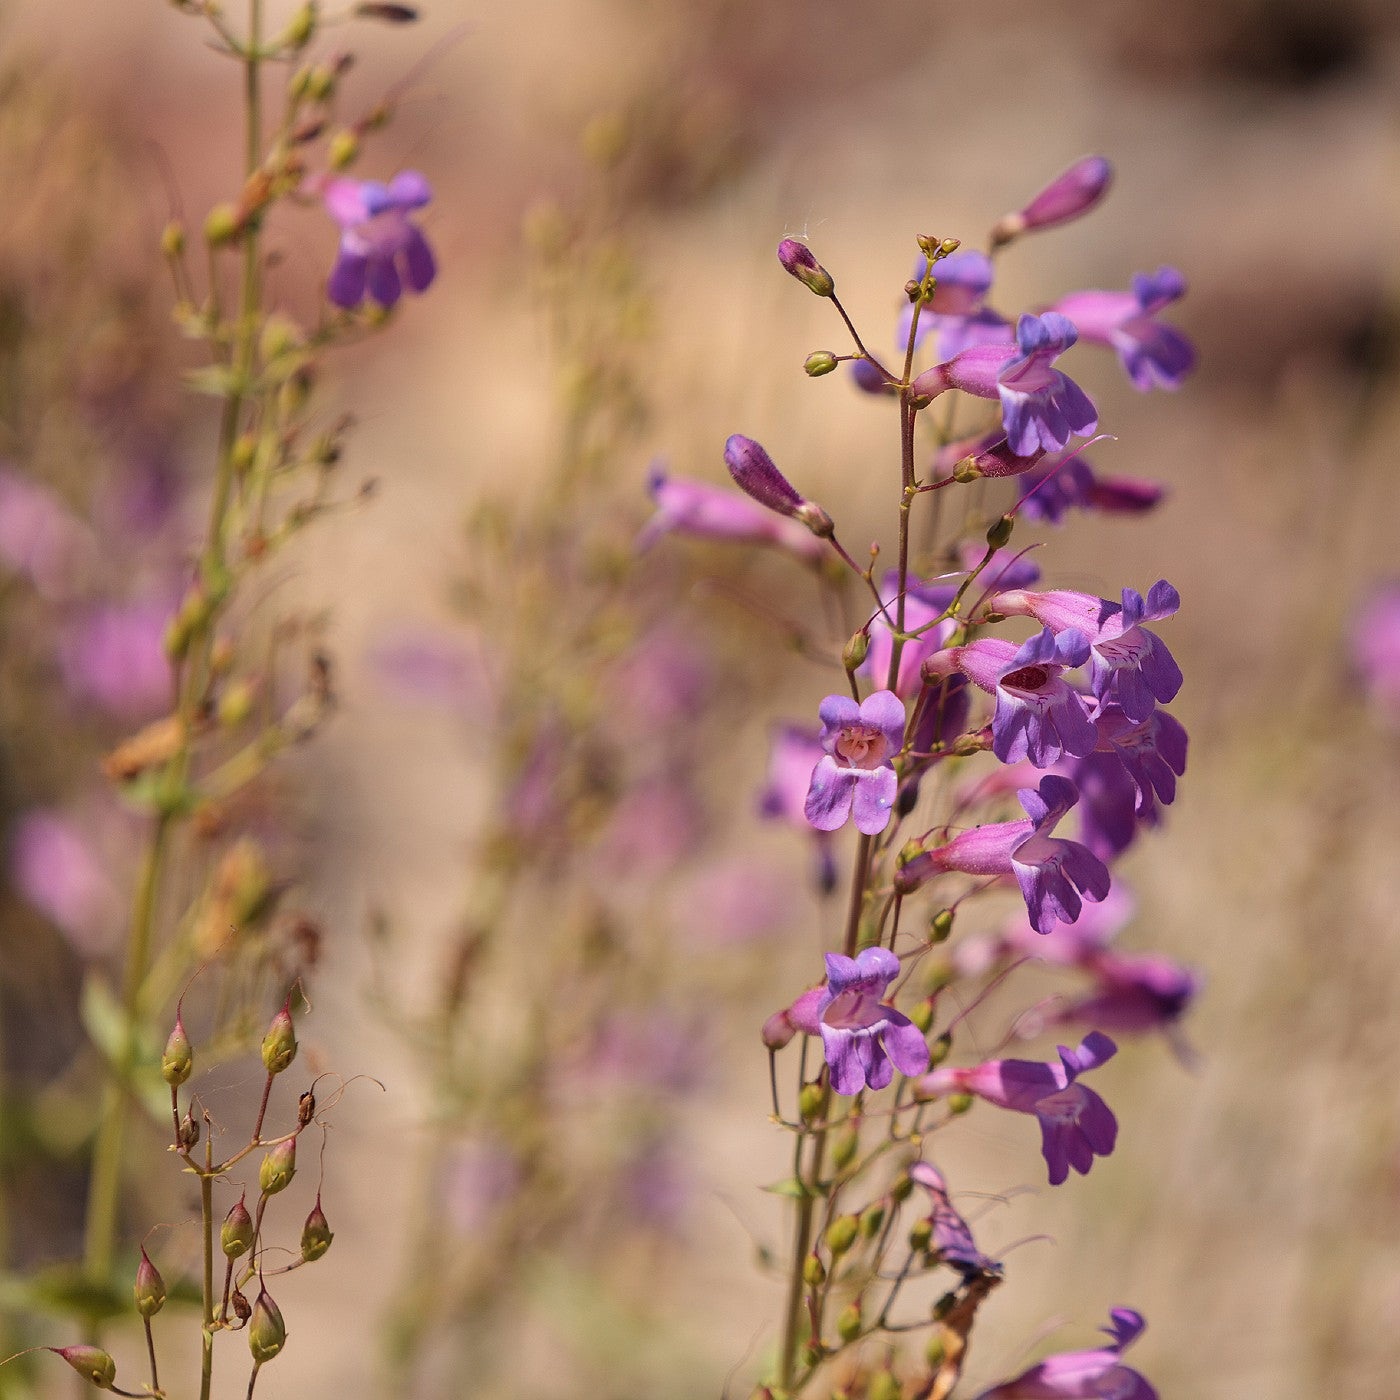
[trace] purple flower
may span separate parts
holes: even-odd
[[[1131,778],[1138,792],[1137,816],[1146,816],[1156,801],[1168,806],[1174,801],[1177,778],[1185,774],[1189,738],[1183,726],[1167,712],[1155,709],[1143,720],[1134,722],[1118,704],[1100,706],[1094,722],[1099,735],[1099,750],[1115,754]]]
[[[823,894],[834,889],[837,877],[830,834],[826,831],[814,830],[806,819],[805,804],[814,769],[825,755],[820,730],[791,724],[777,726],[771,737],[766,782],[759,798],[759,813],[766,818],[785,820],[811,831],[816,845],[816,885]]]
[[[87,835],[70,818],[53,811],[33,810],[18,818],[11,837],[10,862],[14,883],[26,899],[68,937],[77,950],[91,954],[105,951],[121,916],[119,894]]]
[[[1080,914],[1083,898],[1096,903],[1108,894],[1111,881],[1104,863],[1082,843],[1054,837],[1051,832],[1078,800],[1076,784],[1058,775],[1045,775],[1037,789],[1021,789],[1018,795],[1028,819],[1003,823],[991,823],[966,831],[940,846],[919,853],[896,871],[895,887],[907,893],[939,873],[953,871],[978,876],[1014,876],[1021,890],[1033,929],[1046,934],[1056,923],[1073,923]]]
[[[1381,714],[1400,719],[1400,580],[1377,585],[1363,602],[1353,621],[1350,636],[1350,650],[1353,664],[1372,703]]]
[[[0,467],[0,564],[28,578],[43,597],[62,602],[79,590],[92,561],[93,541],[86,527],[45,487],[8,467]]]
[[[77,698],[97,704],[114,713],[131,716],[153,714],[170,705],[173,696],[170,665],[163,646],[164,630],[173,610],[168,601],[147,599],[128,603],[102,603],[75,615],[64,627],[59,637],[59,659],[68,691]]]
[[[1015,345],[995,344],[972,347],[918,376],[913,385],[914,392],[931,398],[952,387],[979,397],[1000,399],[1003,423],[1011,453],[1027,458],[1038,449],[1054,452],[1064,447],[1072,436],[1090,434],[1097,425],[1097,414],[1091,401],[1073,380],[1054,368],[1054,361],[1075,343],[1078,334],[1072,322],[1053,311],[1040,316],[1021,315],[1017,327]]]
[[[901,968],[897,957],[886,949],[875,947],[862,950],[855,959],[832,953],[826,954],[827,985],[810,1009],[811,1021],[795,1005],[791,1013],[794,1022],[809,1033],[812,1023],[821,1035],[832,1088],[837,1094],[854,1095],[864,1087],[879,1091],[891,1082],[895,1067],[908,1076],[922,1074],[929,1066],[929,1051],[922,1032],[905,1015],[880,1000]]]
[[[883,690],[872,693],[859,705],[848,695],[828,695],[818,709],[823,725],[821,743],[825,753],[812,772],[803,810],[809,823],[821,831],[837,830],[853,815],[858,830],[867,835],[879,834],[887,826],[899,784],[891,760],[902,746],[906,717],[903,703],[892,691]]]
[[[1166,703],[1177,695],[1184,677],[1163,641],[1141,624],[1173,616],[1180,608],[1179,594],[1167,581],[1158,580],[1145,598],[1134,590],[1123,589],[1121,606],[1090,595],[1065,590],[1037,593],[1017,589],[997,595],[990,606],[1002,614],[1030,616],[1061,638],[1069,631],[1079,631],[1089,642],[1093,692],[1103,703],[1116,702],[1132,721],[1145,720],[1157,703]]]
[[[1060,1045],[1058,1063],[1006,1059],[988,1061],[969,1068],[942,1067],[922,1077],[914,1087],[919,1098],[934,1098],[957,1092],[972,1094],[1009,1111],[1033,1114],[1039,1123],[1050,1185],[1060,1185],[1067,1179],[1069,1168],[1086,1175],[1095,1156],[1108,1156],[1116,1144],[1117,1124],[1114,1115],[1100,1096],[1077,1081],[1079,1076],[1106,1062],[1117,1052],[1113,1040],[1095,1030],[1074,1051]]]
[[[1053,227],[1081,216],[1096,206],[1104,196],[1111,183],[1113,172],[1110,163],[1100,155],[1081,158],[1059,175],[1018,212],[1004,216],[994,226],[991,236],[992,247],[996,248],[1028,230]]]
[[[1155,826],[1160,822],[1160,811],[1154,801],[1145,804],[1132,778],[1116,755],[1096,752],[1077,762],[1072,768],[1072,779],[1080,789],[1081,799],[1078,810],[1081,841],[1103,862],[1112,861],[1132,844],[1140,825]]]
[[[810,562],[819,562],[826,552],[822,541],[796,521],[769,513],[750,499],[697,480],[669,476],[660,465],[652,465],[647,484],[657,511],[637,535],[637,549],[649,549],[661,535],[672,532],[699,538],[751,544],[776,545]]]
[[[968,1225],[951,1204],[946,1182],[941,1173],[929,1162],[921,1160],[913,1163],[908,1170],[909,1178],[928,1191],[932,1200],[930,1241],[941,1262],[961,1274],[965,1282],[981,1275],[1001,1275],[1002,1265],[977,1249]]]
[[[376,181],[357,181],[344,177],[333,177],[324,182],[323,195],[326,210],[341,228],[339,251],[327,283],[327,293],[334,304],[349,309],[359,306],[367,294],[386,309],[399,301],[404,281],[416,293],[424,292],[437,272],[433,254],[423,234],[407,215],[430,202],[433,194],[424,176],[417,171],[402,171],[386,185]]]
[[[1104,1329],[1112,1339],[1111,1344],[1097,1349],[1052,1355],[1017,1376],[980,1393],[975,1400],[1158,1400],[1157,1392],[1139,1372],[1121,1363],[1121,1354],[1146,1328],[1142,1316],[1132,1309],[1116,1308],[1110,1312],[1111,1326]]]
[[[1082,757],[1093,751],[1099,740],[1080,693],[1062,678],[1065,671],[1083,665],[1089,656],[1089,644],[1082,634],[1068,630],[1057,637],[1047,627],[1019,647],[998,638],[984,638],[929,658],[929,670],[947,670],[954,666],[997,700],[993,718],[993,751],[1005,764],[1027,758],[1041,770],[1059,761],[1067,753]]]
[[[1100,950],[1084,962],[1097,983],[1091,992],[1070,1002],[1056,1016],[1057,1021],[1086,1023],[1100,1030],[1137,1034],[1158,1030],[1170,1030],[1182,1018],[1200,987],[1197,975],[1160,954],[1126,954]]]
[[[1020,511],[1025,517],[1057,524],[1072,509],[1096,511],[1106,514],[1141,514],[1155,508],[1164,495],[1164,488],[1157,483],[1135,478],[1101,475],[1080,455],[1069,459],[1062,453],[1049,456],[1033,464],[1024,481]]]
[[[1191,342],[1175,328],[1154,319],[1157,312],[1185,294],[1185,283],[1179,271],[1165,266],[1150,275],[1135,275],[1131,292],[1087,290],[1069,295],[1056,302],[1054,310],[1071,319],[1084,340],[1109,346],[1116,351],[1133,385],[1142,392],[1157,387],[1176,390],[1195,366],[1196,354]]]

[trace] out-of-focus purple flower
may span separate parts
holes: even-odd
[[[56,601],[68,599],[81,589],[92,560],[94,545],[88,529],[46,488],[9,467],[0,467],[0,563],[28,579],[43,597]]]
[[[447,1223],[456,1234],[465,1237],[475,1236],[487,1229],[502,1207],[515,1193],[521,1182],[520,1163],[504,1143],[484,1137],[471,1137],[453,1146],[447,1155],[439,1187]]]
[[[1064,447],[1073,435],[1089,435],[1097,425],[1097,412],[1081,388],[1054,366],[1054,361],[1074,344],[1078,334],[1072,322],[1053,311],[1042,316],[1022,315],[1018,321],[1015,346],[997,344],[970,348],[919,375],[912,386],[915,393],[931,398],[952,387],[982,398],[1000,398],[1004,427],[1011,452],[1023,458],[1040,449],[1053,452]]]
[[[643,780],[630,787],[622,796],[600,839],[598,858],[604,868],[620,876],[664,870],[675,865],[698,841],[702,823],[701,806],[690,784],[678,778],[662,775]]]
[[[1014,338],[1008,322],[981,304],[993,282],[992,262],[984,253],[973,249],[961,249],[936,263],[936,285],[931,299],[920,307],[915,344],[920,344],[930,334],[935,334],[939,359],[948,359],[972,345],[996,342],[1010,344]],[[911,302],[901,309],[894,341],[901,352],[907,345],[915,308]],[[927,259],[919,257],[914,268],[913,280],[921,281],[928,267]]]
[[[386,185],[377,181],[358,181],[345,177],[332,177],[324,182],[322,193],[326,210],[342,229],[337,257],[326,288],[331,302],[348,309],[359,306],[367,295],[386,309],[397,304],[405,283],[413,292],[423,293],[435,278],[436,264],[429,243],[408,215],[432,199],[431,188],[421,172],[401,171]]]
[[[1003,216],[993,227],[991,241],[993,248],[1003,245],[1025,231],[1050,228],[1082,216],[1100,202],[1111,184],[1113,172],[1110,163],[1101,156],[1088,156],[1080,159],[1055,178],[1018,212]]]
[[[1116,702],[1132,721],[1145,720],[1157,703],[1166,703],[1177,695],[1184,677],[1163,641],[1141,624],[1173,616],[1180,608],[1179,594],[1166,580],[1158,580],[1145,598],[1133,589],[1123,589],[1121,605],[1090,595],[1064,590],[1039,593],[1016,589],[996,595],[990,606],[1000,614],[1030,616],[1060,637],[1074,630],[1086,637],[1091,653],[1091,680],[1095,695],[1104,703]]]
[[[1099,952],[1107,948],[1130,919],[1134,908],[1133,898],[1121,881],[1115,880],[1104,900],[1084,906],[1078,919],[1072,924],[1059,924],[1044,933],[1037,933],[1025,915],[1012,919],[994,936],[959,940],[950,954],[955,968],[961,976],[975,977],[1012,958],[1033,958],[1051,965],[1065,967],[1088,966]]]
[[[675,1017],[659,1010],[651,1015],[619,1015],[602,1024],[593,1042],[571,1068],[571,1074],[594,1085],[605,1084],[631,1092],[639,1090],[676,1095],[692,1092],[701,1082],[706,1061],[701,1039],[692,1028],[678,1023]]]
[[[695,1195],[695,1181],[690,1159],[668,1137],[654,1136],[644,1140],[621,1165],[617,1179],[617,1186],[629,1223],[644,1225],[652,1229],[673,1232],[684,1224]]]
[[[834,890],[837,876],[830,832],[814,829],[806,818],[805,805],[813,771],[825,754],[820,730],[791,724],[777,726],[772,735],[766,781],[759,798],[759,813],[766,818],[784,820],[811,832],[816,846],[815,882],[819,891],[826,894]]]
[[[893,384],[867,359],[860,358],[849,361],[851,376],[857,388],[867,394],[884,396],[896,394],[898,390],[897,385]]]
[[[1156,801],[1168,806],[1175,800],[1176,779],[1186,772],[1188,737],[1183,726],[1169,713],[1154,709],[1144,720],[1134,722],[1118,704],[1100,706],[1094,720],[1099,736],[1099,750],[1116,754],[1138,790],[1137,814],[1142,817]]]
[[[1111,1311],[1111,1326],[1105,1329],[1112,1340],[1110,1345],[1091,1350],[1052,1355],[1015,1377],[980,1393],[975,1400],[1158,1400],[1157,1392],[1139,1372],[1122,1364],[1121,1355],[1146,1328],[1142,1316],[1132,1309],[1116,1308]]]
[[[33,810],[20,817],[13,828],[10,844],[10,863],[15,885],[27,900],[67,936],[77,950],[90,954],[105,951],[120,917],[118,892],[86,836],[71,819],[55,811]]]
[[[769,513],[748,498],[693,479],[669,476],[659,465],[652,466],[647,485],[657,510],[636,537],[638,550],[649,549],[662,534],[675,533],[706,539],[753,544],[776,545],[809,562],[819,562],[827,551],[821,540],[795,520]]]
[[[967,1223],[951,1204],[947,1183],[937,1168],[927,1161],[918,1160],[907,1169],[910,1179],[927,1190],[932,1200],[930,1243],[942,1263],[962,1274],[965,1282],[982,1275],[1000,1275],[1003,1267],[977,1248]]]
[[[1185,294],[1185,281],[1177,270],[1163,266],[1154,274],[1135,275],[1131,292],[1087,290],[1069,295],[1057,302],[1053,309],[1072,320],[1084,340],[1113,347],[1135,387],[1144,392],[1156,387],[1176,390],[1195,366],[1196,356],[1191,342],[1174,327],[1156,320],[1156,313]]]
[[[674,901],[676,925],[698,944],[723,947],[755,943],[769,938],[789,924],[792,915],[794,890],[791,878],[771,862],[751,857],[734,857],[708,865],[685,882]]]
[[[1360,606],[1353,621],[1350,636],[1350,650],[1353,663],[1370,700],[1378,712],[1400,722],[1400,580],[1380,584],[1373,589]]]
[[[912,633],[925,626],[929,629],[913,640],[906,641],[901,651],[899,669],[894,690],[904,700],[919,690],[922,683],[920,669],[924,658],[942,647],[958,627],[955,621],[948,618],[936,626],[929,626],[942,614],[956,591],[953,587],[928,588],[912,575],[906,581],[904,632]],[[882,582],[880,595],[886,611],[875,615],[869,629],[869,647],[859,672],[881,687],[887,684],[893,650],[893,635],[885,617],[898,618],[898,577],[897,571],[889,571]]]
[[[854,1095],[864,1087],[879,1091],[891,1082],[895,1067],[908,1076],[922,1074],[929,1066],[929,1050],[923,1034],[905,1015],[881,1000],[900,968],[898,957],[879,947],[863,949],[855,959],[832,953],[826,954],[827,984],[815,1001],[806,1003],[801,1012],[796,1003],[789,1014],[801,1030],[821,1035],[833,1090],[842,1095]]]
[[[697,715],[703,707],[710,687],[710,669],[706,657],[694,638],[678,628],[663,626],[651,630],[635,644],[615,669],[615,686],[618,710],[630,735],[645,732],[663,733],[672,731],[674,726]]]
[[[1050,834],[1079,798],[1074,782],[1056,775],[1045,775],[1037,789],[1023,789],[1018,794],[1028,819],[987,824],[959,834],[944,845],[920,852],[896,872],[895,888],[908,893],[939,873],[954,871],[975,876],[1014,876],[1021,890],[1032,927],[1039,933],[1048,932],[1057,922],[1073,923],[1080,914],[1083,898],[1095,903],[1109,894],[1110,878],[1106,867],[1085,845]]]
[[[902,745],[906,716],[903,702],[891,691],[883,690],[873,693],[858,705],[849,695],[828,695],[818,709],[823,725],[821,740],[824,755],[812,771],[804,808],[807,821],[818,830],[832,831],[841,827],[853,815],[858,830],[867,835],[879,834],[888,824],[897,791],[897,780],[891,761]]]
[[[170,705],[172,698],[171,668],[163,646],[163,633],[173,610],[168,602],[148,599],[129,603],[101,603],[77,613],[66,622],[59,637],[58,652],[66,687],[73,696],[124,716],[151,715]]]
[[[1135,1034],[1171,1029],[1180,1021],[1199,989],[1199,978],[1190,970],[1159,954],[1126,954],[1102,950],[1087,958],[1083,964],[1096,980],[1090,993],[1072,1000],[1055,1015],[1055,1021],[1087,1024],[1099,1030]]]
[[[941,1067],[922,1077],[914,1087],[921,1098],[935,1098],[958,1092],[972,1094],[1005,1109],[1034,1115],[1039,1122],[1050,1185],[1063,1184],[1071,1167],[1080,1174],[1087,1174],[1095,1156],[1108,1156],[1116,1144],[1117,1124],[1114,1115],[1100,1096],[1077,1081],[1079,1076],[1106,1062],[1117,1052],[1115,1043],[1096,1030],[1087,1035],[1076,1050],[1058,1046],[1058,1064],[1014,1059],[993,1060],[968,1068]]]
[[[1111,514],[1142,514],[1156,508],[1166,492],[1160,484],[1143,479],[1099,474],[1081,455],[1059,453],[1047,456],[1035,463],[1023,479],[1020,512],[1026,518],[1058,524],[1072,508]]]
[[[488,704],[486,679],[482,663],[456,637],[431,628],[405,625],[396,628],[372,644],[367,657],[371,670],[401,698],[457,709],[469,709],[478,714]]]
[[[1028,587],[1040,579],[1040,569],[1032,554],[1024,550],[1001,549],[994,552],[983,568],[976,585],[990,592],[1008,589]],[[974,541],[969,541],[960,546],[960,557],[964,566],[970,571],[982,562],[986,550]]]
[[[1081,695],[1062,677],[1065,671],[1083,665],[1089,656],[1089,641],[1081,634],[1068,630],[1057,637],[1046,627],[1018,648],[1000,638],[985,638],[939,653],[928,660],[925,673],[947,672],[956,667],[974,683],[996,697],[993,721],[993,751],[1005,764],[1027,758],[1038,768],[1047,768],[1068,753],[1081,756],[1092,752],[1099,740]]]

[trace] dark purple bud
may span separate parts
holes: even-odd
[[[62,1348],[46,1348],[66,1361],[77,1373],[100,1389],[111,1390],[114,1384],[116,1371],[115,1362],[109,1353],[99,1348],[91,1346],[73,1346]]]
[[[1019,213],[1004,216],[992,230],[992,247],[1001,246],[1025,231],[1053,227],[1076,218],[1092,209],[1104,196],[1112,180],[1112,167],[1106,159],[1095,155],[1080,160],[1063,172],[1030,201]]]
[[[778,257],[785,270],[800,281],[818,296],[829,297],[834,294],[834,282],[830,275],[817,261],[806,245],[794,239],[784,239],[778,246]]]
[[[778,514],[795,518],[820,537],[829,537],[835,532],[831,519],[821,507],[803,498],[776,467],[766,450],[754,440],[735,433],[726,441],[725,460],[735,484],[755,501]]]
[[[133,1288],[136,1308],[141,1317],[148,1319],[160,1311],[166,1299],[166,1288],[162,1277],[142,1247],[141,1258]]]

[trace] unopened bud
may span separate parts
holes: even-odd
[[[246,722],[252,711],[257,688],[248,680],[240,680],[229,685],[220,694],[217,706],[217,716],[220,726],[226,729],[236,729]]]
[[[819,538],[831,539],[834,535],[834,523],[831,517],[822,507],[811,501],[804,501],[800,507],[794,512],[795,518]]]
[[[229,203],[221,203],[211,209],[205,220],[203,231],[205,242],[212,247],[219,247],[234,241],[241,232],[241,222],[237,208]]]
[[[765,449],[756,441],[739,434],[729,436],[724,449],[724,458],[733,481],[750,497],[774,512],[787,516],[795,516],[806,502],[778,469]]]
[[[862,1238],[869,1240],[874,1238],[883,1226],[886,1216],[886,1208],[883,1202],[876,1201],[866,1207],[861,1213],[859,1219],[859,1227]]]
[[[161,1060],[161,1072],[165,1082],[173,1087],[183,1084],[189,1077],[192,1071],[192,1048],[183,1026],[181,1015],[177,1011],[177,1020],[168,1038]]]
[[[338,76],[332,64],[317,64],[309,70],[305,83],[305,95],[313,101],[323,103],[328,101],[334,96]]]
[[[793,239],[784,239],[778,246],[778,257],[785,270],[800,281],[818,296],[831,297],[834,291],[834,282],[830,275],[817,261],[805,244]]]
[[[870,637],[864,629],[852,635],[843,649],[842,656],[843,667],[848,672],[855,672],[864,662],[868,653]]]
[[[944,908],[936,913],[930,921],[930,941],[935,944],[945,942],[951,934],[954,920],[954,913],[952,909]]]
[[[898,1203],[903,1203],[913,1192],[913,1183],[907,1172],[902,1172],[891,1181],[889,1193],[892,1200]]]
[[[63,1348],[46,1348],[53,1353],[58,1355],[82,1377],[99,1388],[106,1390],[111,1389],[115,1383],[116,1365],[110,1354],[100,1348],[92,1346],[72,1346]]]
[[[286,50],[298,51],[306,46],[314,35],[317,23],[317,7],[311,0],[307,0],[295,13],[280,38],[279,46]]]
[[[295,1173],[296,1138],[292,1137],[274,1146],[265,1156],[259,1168],[259,1184],[262,1193],[269,1196],[279,1192],[289,1185]]]
[[[234,1259],[247,1252],[252,1244],[254,1236],[254,1223],[242,1196],[228,1211],[220,1233],[221,1248],[227,1258]]]
[[[264,1288],[260,1292],[253,1307],[248,1329],[248,1338],[250,1350],[256,1365],[261,1365],[278,1355],[285,1345],[286,1329],[280,1310]]]
[[[862,1313],[859,1299],[849,1304],[839,1316],[836,1325],[838,1334],[843,1342],[848,1343],[853,1341],[860,1335],[862,1327]]]
[[[765,1020],[761,1033],[763,1043],[770,1051],[776,1051],[785,1047],[793,1038],[797,1030],[786,1009],[774,1013]]]
[[[932,1221],[926,1217],[914,1222],[910,1229],[908,1238],[911,1250],[918,1254],[928,1250],[931,1241],[932,1231]]]
[[[358,17],[377,20],[388,23],[405,24],[417,21],[420,16],[416,8],[407,4],[385,3],[374,3],[370,0],[363,0],[356,6],[355,13]]]
[[[814,1121],[822,1111],[825,1096],[819,1083],[812,1082],[803,1085],[798,1096],[799,1113],[804,1121]]]
[[[967,1113],[971,1109],[974,1100],[972,1095],[965,1093],[957,1093],[949,1095],[946,1102],[950,1113],[956,1116]]]
[[[284,1005],[275,1015],[261,1043],[261,1055],[264,1066],[270,1075],[279,1074],[291,1064],[297,1054],[297,1044],[290,1009],[290,993]]]
[[[885,1368],[871,1375],[866,1392],[867,1400],[900,1400],[902,1389],[899,1381],[889,1369]]]
[[[1004,216],[992,229],[991,242],[994,249],[1007,243],[1025,231],[1053,227],[1078,217],[1092,209],[1103,197],[1112,183],[1112,166],[1102,157],[1092,156],[1081,159],[1058,176],[1017,213]]]
[[[348,168],[358,156],[361,144],[355,133],[347,129],[342,129],[333,135],[328,144],[327,157],[331,169],[339,171]]]
[[[986,539],[990,548],[997,549],[1005,547],[1010,540],[1014,529],[1015,521],[1011,515],[1003,515],[989,528],[986,534]]]
[[[926,1363],[930,1369],[936,1371],[942,1366],[946,1355],[946,1347],[941,1333],[932,1333],[925,1346],[924,1357]]]
[[[804,1281],[810,1288],[820,1287],[826,1280],[827,1274],[824,1264],[815,1252],[808,1255],[804,1261],[802,1273]]]
[[[177,1137],[178,1145],[186,1152],[190,1151],[198,1143],[200,1136],[200,1125],[191,1112],[187,1111],[180,1121]]]
[[[958,461],[955,465],[951,474],[954,480],[961,484],[967,484],[979,479],[982,475],[976,457],[968,456]]]
[[[854,1158],[859,1148],[859,1131],[854,1127],[848,1125],[839,1132],[832,1145],[832,1165],[838,1171],[844,1169]]]
[[[184,253],[186,242],[184,225],[179,220],[170,220],[163,229],[161,237],[161,249],[163,256],[170,260],[178,259]]]
[[[138,1313],[144,1318],[150,1318],[160,1311],[166,1301],[166,1289],[163,1279],[143,1247],[141,1251],[141,1258],[133,1288],[135,1303]]]
[[[919,279],[910,279],[905,284],[903,289],[907,299],[911,304],[920,300],[925,286]]]
[[[333,1240],[333,1233],[322,1210],[319,1193],[315,1205],[305,1221],[301,1237],[301,1256],[308,1262],[314,1261],[322,1257],[328,1250]]]
[[[810,377],[819,377],[828,374],[836,369],[840,362],[835,354],[829,351],[819,351],[811,353],[804,362],[804,371]]]
[[[837,1217],[828,1227],[824,1236],[826,1245],[834,1257],[845,1253],[855,1242],[859,1229],[859,1222],[856,1216],[848,1214]]]
[[[952,1034],[944,1033],[930,1043],[930,1068],[934,1068],[945,1061],[951,1052],[952,1046]]]
[[[927,998],[915,1004],[910,1013],[910,1018],[913,1023],[921,1032],[926,1033],[931,1027],[935,1013],[934,1002],[932,998]]]

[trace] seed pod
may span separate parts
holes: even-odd
[[[228,1259],[235,1259],[248,1251],[252,1244],[254,1236],[254,1223],[242,1197],[230,1208],[221,1228],[221,1249]]]
[[[109,1352],[93,1346],[73,1346],[62,1348],[45,1348],[54,1354],[58,1355],[80,1375],[100,1389],[111,1390],[114,1384],[116,1371],[115,1363]]]
[[[301,1238],[301,1255],[306,1261],[311,1262],[321,1258],[328,1250],[334,1238],[322,1209],[319,1192],[316,1203],[305,1221]]]
[[[189,1078],[192,1070],[192,1048],[182,1023],[182,1017],[177,1011],[177,1020],[168,1038],[161,1060],[161,1071],[166,1083],[174,1087],[181,1085]]]
[[[259,1184],[263,1193],[270,1196],[283,1190],[289,1185],[295,1173],[296,1138],[294,1137],[276,1145],[266,1154],[259,1168]]]
[[[836,1324],[838,1333],[842,1341],[848,1343],[852,1341],[860,1334],[862,1326],[862,1315],[860,1301],[857,1299],[847,1306],[839,1316]]]
[[[198,1142],[200,1137],[200,1125],[191,1112],[187,1111],[180,1121],[177,1137],[178,1144],[183,1151],[190,1152]]]
[[[230,1302],[235,1315],[239,1321],[240,1327],[247,1324],[251,1316],[252,1309],[245,1295],[235,1287],[231,1295]]]
[[[859,1230],[859,1222],[856,1216],[848,1214],[836,1217],[826,1231],[825,1241],[833,1256],[838,1256],[846,1252],[855,1241]]]
[[[285,1344],[286,1330],[282,1316],[276,1304],[263,1287],[253,1307],[248,1329],[249,1346],[255,1363],[260,1366],[278,1355]]]
[[[290,1011],[290,993],[284,1005],[275,1015],[262,1041],[261,1048],[262,1061],[269,1074],[274,1075],[281,1073],[291,1064],[297,1054],[297,1044],[294,1027]]]
[[[141,1258],[133,1288],[135,1303],[138,1313],[148,1319],[160,1311],[166,1301],[166,1289],[163,1279],[143,1247],[141,1251]]]

